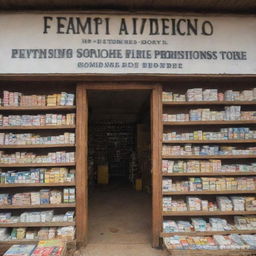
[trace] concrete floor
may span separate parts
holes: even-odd
[[[115,185],[108,185],[95,188],[91,195],[89,205],[89,242],[86,248],[81,249],[81,255],[86,256],[162,256],[167,254],[162,250],[151,249],[151,199],[150,195],[141,192],[137,192],[129,186],[118,184]]]

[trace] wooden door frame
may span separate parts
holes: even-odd
[[[77,140],[76,150],[77,158],[76,162],[77,166],[76,183],[77,181],[76,190],[77,195],[76,218],[77,242],[81,245],[86,245],[88,240],[88,164],[87,160],[88,154],[88,144],[85,142],[88,141],[88,113],[87,90],[149,90],[151,91],[151,101],[150,108],[151,118],[151,148],[152,165],[151,169],[152,175],[152,246],[156,248],[160,246],[160,239],[162,220],[161,179],[161,146],[162,137],[161,139],[162,129],[162,109],[161,98],[162,90],[161,85],[145,83],[129,83],[125,82],[119,83],[102,83],[88,82],[78,84],[76,92],[77,94],[77,116],[76,125],[77,123],[76,131],[77,135],[76,142]]]

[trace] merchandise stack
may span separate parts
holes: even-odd
[[[44,90],[52,93],[41,93],[44,89],[40,88],[38,94],[31,94],[20,91],[6,90],[0,93],[0,162],[0,245],[18,243],[33,241],[57,239],[64,240],[72,240],[76,238],[76,218],[75,214],[76,202],[76,137],[75,133],[76,117],[75,95],[72,91],[66,92],[45,86]],[[25,248],[17,246],[9,250],[6,255],[19,254],[19,250]],[[44,249],[34,249],[33,255],[48,255],[43,253]],[[21,255],[32,255],[28,252],[32,247]],[[29,92],[33,91],[28,87],[22,89]],[[56,255],[61,255],[61,251],[56,251]]]
[[[242,90],[230,89],[225,89],[215,85],[215,88],[179,88],[172,85],[173,91],[167,85],[162,95],[163,109],[162,174],[162,213],[163,217],[162,230],[162,235],[165,245],[173,255],[183,255],[181,249],[192,255],[200,254],[205,255],[222,255],[221,250],[232,250],[236,253],[247,253],[255,251],[256,247],[256,165],[255,161],[256,151],[256,133],[255,129],[256,111],[256,88],[246,88]],[[175,254],[177,249],[180,253]],[[215,254],[209,252],[213,250]]]
[[[89,155],[91,156],[91,152],[93,152],[94,161],[94,165],[108,165],[110,177],[129,177],[129,164],[134,147],[135,139],[134,135],[135,127],[134,125],[125,123],[123,122],[105,121],[106,122],[94,123],[91,128],[93,131],[92,133],[93,139],[91,142]]]

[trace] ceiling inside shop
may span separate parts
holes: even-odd
[[[90,90],[88,92],[89,114],[89,120],[97,121],[108,120],[115,120],[127,122],[135,122],[139,121],[143,118],[143,114],[149,114],[150,98],[150,91],[143,90],[139,90],[133,91],[134,90],[116,91],[102,91]]]
[[[75,10],[111,10],[109,9],[115,10],[134,11],[138,10],[161,11],[184,11],[217,12],[225,12],[248,13],[256,13],[256,0],[121,0],[72,0],[0,0],[0,10],[68,10],[72,9]]]

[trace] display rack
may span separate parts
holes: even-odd
[[[168,132],[191,132],[197,129],[209,131],[229,127],[245,127],[255,128],[256,120],[237,120],[223,121],[217,120],[215,121],[162,121],[163,125],[163,133]],[[219,110],[227,106],[241,106],[246,109],[255,110],[256,101],[189,101],[170,101],[162,100],[162,104],[163,114],[173,114],[187,112],[192,108],[207,108]],[[236,215],[245,216],[256,215],[256,211],[162,211],[162,220],[174,219],[191,220],[191,216],[204,217],[202,216],[215,217],[224,217],[231,218]],[[212,140],[188,140],[174,139],[172,140],[162,140],[162,145],[179,146],[183,146],[189,144],[197,146],[210,145],[228,146],[232,145],[238,147],[251,147],[256,145],[256,139],[244,139],[222,140],[218,139]],[[175,161],[182,160],[201,160],[214,159],[226,162],[239,161],[252,161],[256,159],[256,155],[162,155],[162,160],[171,160]],[[162,180],[170,178],[179,180],[194,177],[236,177],[256,176],[256,172],[194,172],[174,173],[162,172]],[[197,196],[204,196],[204,198],[212,197],[220,195],[241,195],[255,196],[256,190],[233,190],[229,191],[193,191],[185,192],[181,191],[171,192],[162,192],[162,198],[172,196],[172,197],[186,200],[186,196],[190,195]],[[168,249],[172,256],[186,256],[197,255],[211,256],[218,255],[252,255],[254,250],[186,250]],[[256,234],[256,230],[234,230],[227,231],[187,232],[171,232],[165,233],[162,229],[161,238],[176,236],[206,236],[236,234]],[[200,87],[187,84],[183,86],[173,86],[167,85],[163,87],[163,92],[185,93],[187,89]],[[215,84],[213,88],[224,91],[223,87],[219,86]],[[249,88],[240,88],[239,85],[236,89],[241,91]],[[211,85],[207,85],[207,88],[212,88]],[[227,86],[228,89],[232,89],[232,87]]]
[[[7,115],[31,115],[52,113],[59,114],[76,113],[76,105],[70,106],[0,106],[0,114]],[[59,134],[67,131],[76,133],[76,124],[73,125],[56,125],[34,126],[0,126],[0,132],[25,133],[24,132],[42,134],[48,136]],[[43,144],[9,145],[0,145],[0,150],[9,152],[26,151],[43,154],[53,151],[68,151],[76,152],[76,143],[70,144],[64,143],[62,144]],[[52,183],[16,183],[6,184],[0,183],[0,187],[1,193],[13,193],[27,191],[38,191],[45,188],[65,188],[76,187],[76,178],[75,181],[70,182]],[[5,212],[14,212],[19,215],[23,210],[29,211],[55,209],[60,213],[71,210],[76,212],[76,203],[63,203],[59,204],[22,205],[1,205],[0,208]],[[76,162],[62,162],[60,163],[21,163],[5,164],[1,163],[0,167],[2,171],[17,171],[33,167],[37,168],[42,167],[72,167],[76,170]],[[34,222],[0,223],[0,228],[31,228],[54,227],[59,227],[76,226],[76,220],[72,221],[54,222]],[[60,93],[66,90],[61,86],[56,86],[56,88],[49,88],[39,89],[37,93],[47,95],[53,93]],[[29,239],[16,240],[8,240],[0,241],[0,246],[10,244],[25,244],[38,241],[38,239],[28,240]],[[33,85],[31,88],[25,87],[25,93],[29,95],[35,94],[33,91]],[[20,88],[16,86],[13,90],[9,88],[9,90],[21,92],[23,93],[24,87]],[[74,88],[72,89],[68,88],[68,91],[74,92]],[[75,244],[75,240],[70,243]]]

